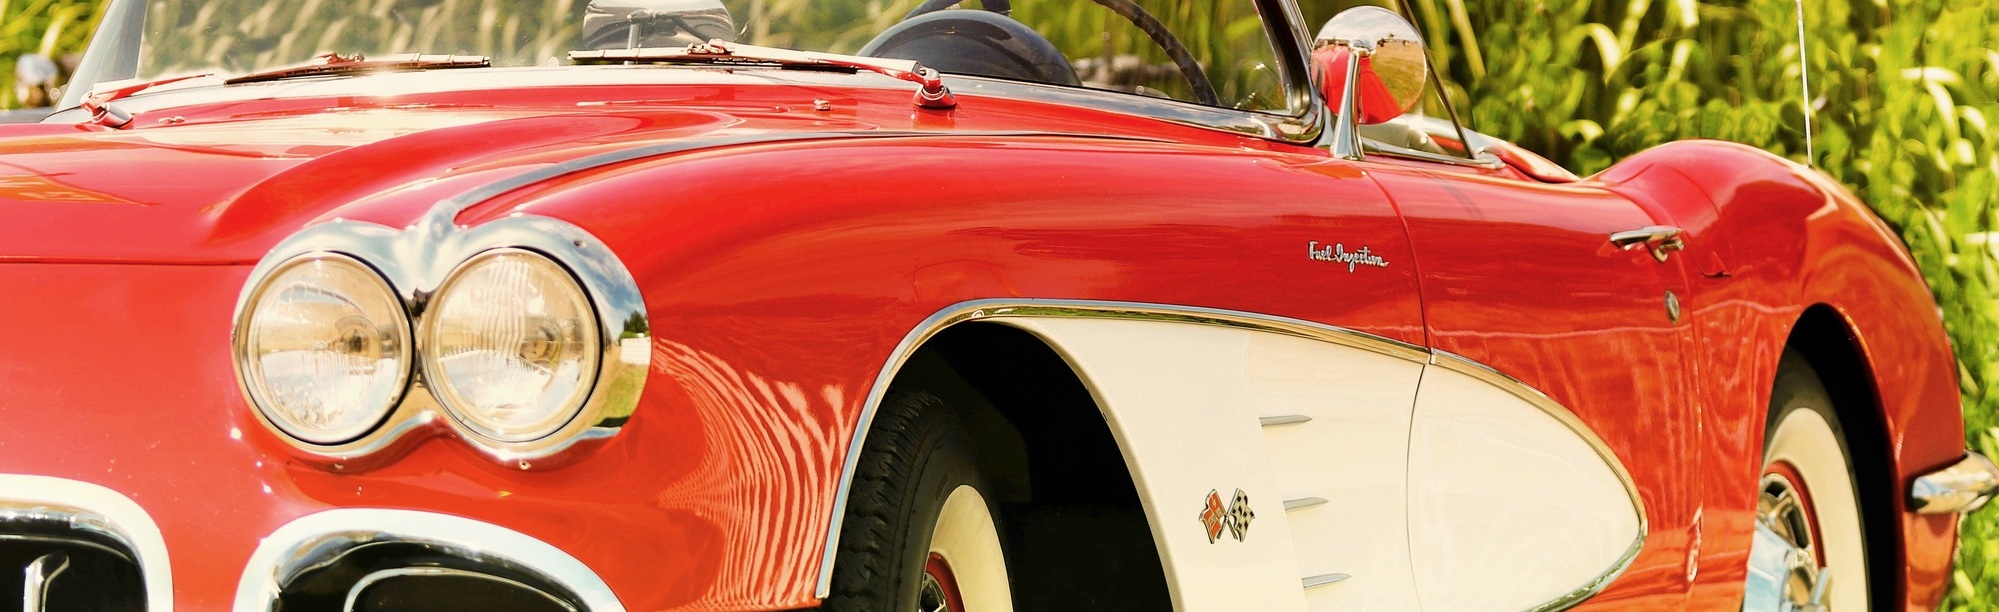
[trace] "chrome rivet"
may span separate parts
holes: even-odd
[[[830,100],[822,99],[815,99],[813,102],[813,106],[816,111],[825,112],[832,110],[832,104]]]
[[[519,469],[523,470],[527,470],[531,469],[531,463],[527,460],[523,459],[518,462]]]
[[[1682,315],[1682,307],[1679,299],[1671,290],[1665,291],[1665,304],[1670,323],[1678,323]]]

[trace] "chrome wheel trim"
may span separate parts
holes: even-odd
[[[952,609],[950,603],[951,599],[945,588],[936,576],[927,571],[922,576],[918,591],[917,612],[960,612]]]
[[[1759,494],[1742,609],[1746,612],[1814,612],[1867,609],[1869,599],[1866,560],[1857,501],[1857,490],[1837,435],[1819,411],[1795,408],[1775,425],[1766,454],[1764,476],[1759,482]]]
[[[943,597],[953,586],[964,609],[951,612],[1011,612],[1013,608],[1008,577],[996,523],[983,496],[972,486],[960,485],[948,496],[933,528],[929,554],[941,560],[950,573],[951,585],[947,587],[926,571],[919,589],[928,589],[935,584],[940,601],[949,602]],[[922,612],[935,612],[932,608]]]

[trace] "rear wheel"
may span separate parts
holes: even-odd
[[[1778,612],[1794,610],[1865,610],[1869,604],[1868,568],[1856,481],[1846,439],[1823,382],[1801,355],[1787,351],[1782,357],[1771,400],[1763,470],[1759,481],[1756,521],[1743,608],[1746,612]]]
[[[929,394],[894,391],[883,400],[856,468],[834,568],[833,592],[821,608],[828,611],[907,612],[1011,612],[1011,595],[995,514],[984,488],[966,429],[942,402]]]

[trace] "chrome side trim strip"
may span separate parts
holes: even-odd
[[[526,534],[492,524],[454,516],[417,511],[385,509],[333,509],[294,519],[261,540],[241,574],[233,608],[237,612],[268,612],[277,601],[283,584],[355,547],[383,543],[415,543],[475,558],[500,560],[568,589],[591,612],[622,612],[626,610],[606,583],[591,569],[564,551]]]
[[[67,519],[72,529],[88,531],[117,540],[133,552],[142,575],[149,611],[166,612],[173,610],[172,572],[166,544],[156,523],[136,502],[112,489],[86,482],[44,476],[0,474],[0,520],[26,517]],[[44,577],[52,580],[56,576],[52,573]]]
[[[1262,427],[1273,427],[1306,423],[1312,420],[1311,416],[1301,415],[1280,415],[1276,416],[1259,417],[1259,422]]]
[[[1974,512],[1985,506],[1999,490],[1999,468],[1990,459],[1975,451],[1967,451],[1966,456],[1952,465],[1926,473],[1912,480],[1908,501],[1909,509],[1920,514],[1942,514]]]
[[[1351,575],[1343,573],[1331,573],[1305,577],[1301,580],[1303,589],[1309,589],[1332,584],[1349,579]]]
[[[1046,299],[990,299],[962,302],[936,312],[918,324],[899,342],[877,375],[864,404],[848,446],[835,495],[814,596],[823,599],[830,595],[832,574],[854,472],[873,419],[889,385],[907,358],[919,347],[947,327],[968,321],[1012,317],[1058,317],[1145,320],[1243,329],[1288,335],[1365,350],[1418,363],[1429,363],[1430,354],[1426,348],[1362,332],[1293,318],[1202,307],[1108,301]]]
[[[1286,512],[1315,507],[1329,503],[1329,500],[1319,497],[1302,497],[1304,498],[1288,499],[1284,501],[1283,506]]]
[[[1555,599],[1530,609],[1530,612],[1549,612],[1566,609],[1579,604],[1600,592],[1634,562],[1645,544],[1649,531],[1649,522],[1645,506],[1632,476],[1611,448],[1573,412],[1540,391],[1513,377],[1467,358],[1439,350],[1432,350],[1430,364],[1478,379],[1508,392],[1536,407],[1560,422],[1588,444],[1612,470],[1624,487],[1637,514],[1638,527],[1635,539],[1624,554],[1598,577]]]

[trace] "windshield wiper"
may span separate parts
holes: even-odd
[[[914,61],[820,53],[749,45],[715,40],[687,47],[664,47],[571,51],[568,58],[576,64],[618,64],[641,63],[687,64],[763,67],[776,67],[782,69],[854,72],[872,72],[920,85],[914,101],[917,106],[930,109],[950,109],[956,106],[955,97],[944,84],[939,73]]]
[[[312,63],[234,77],[224,80],[225,85],[273,81],[297,77],[354,74],[367,72],[490,67],[490,57],[474,55],[426,54],[409,53],[370,58],[358,54],[347,56],[328,54],[320,56]]]

